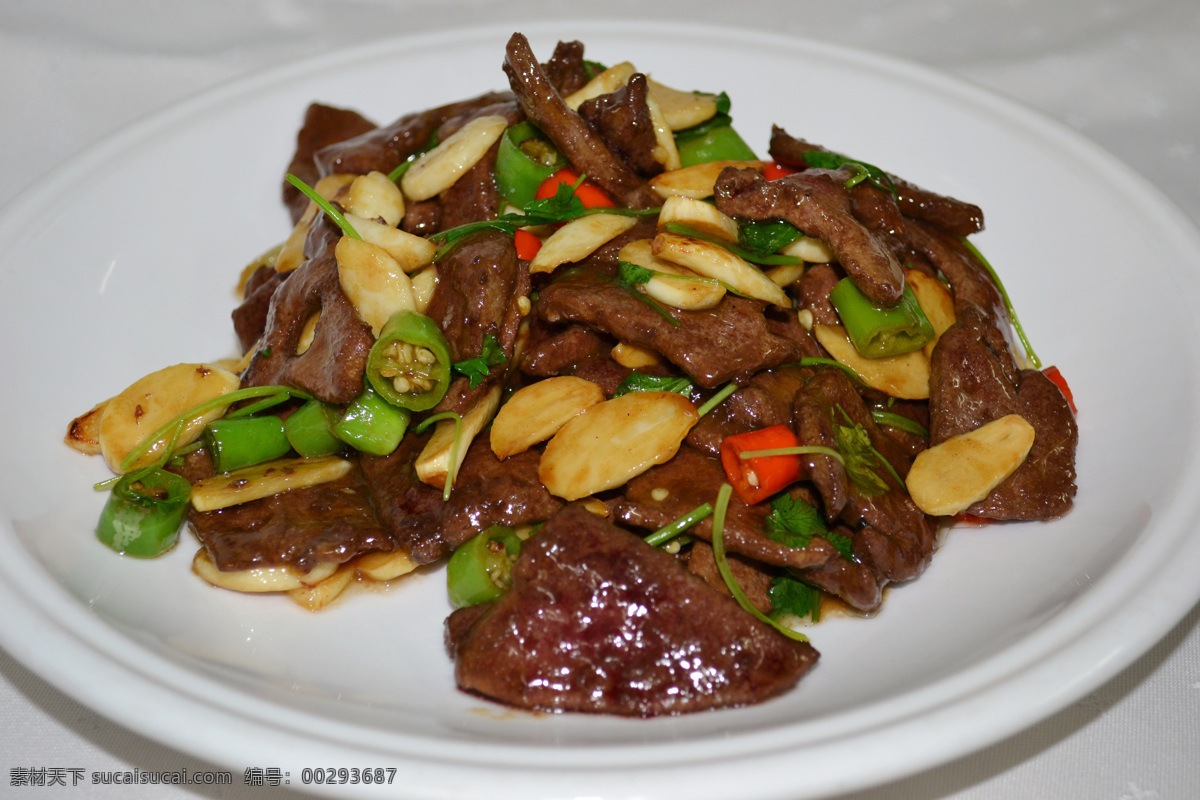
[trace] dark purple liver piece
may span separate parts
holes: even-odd
[[[671,556],[581,508],[572,505],[553,517],[527,542],[515,568],[512,590],[487,610],[462,609],[447,620],[448,645],[456,659],[456,678],[460,688],[521,708],[600,713],[639,717],[684,713],[759,702],[789,689],[819,658],[809,643],[790,640],[741,610],[731,598],[718,594]]]

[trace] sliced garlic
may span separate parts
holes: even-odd
[[[669,127],[674,131],[694,127],[712,118],[717,112],[716,98],[712,95],[683,91],[669,87],[648,78],[649,95],[656,101]]]
[[[401,187],[405,196],[416,201],[430,199],[452,186],[459,178],[477,164],[507,128],[507,119],[500,115],[474,118],[431,150],[416,159],[401,179]]]
[[[287,591],[289,598],[299,605],[313,612],[320,611],[340,596],[353,580],[355,576],[355,570],[346,566],[341,566],[332,575],[312,585],[304,585]]]
[[[818,341],[835,360],[849,368],[867,385],[896,398],[919,400],[928,398],[930,372],[928,359],[920,349],[902,355],[868,359],[860,355],[842,327],[816,324],[811,328]]]
[[[208,512],[271,496],[287,491],[314,486],[340,479],[350,472],[352,465],[350,461],[334,457],[309,459],[299,458],[271,461],[203,479],[192,485],[191,504],[198,512]]]
[[[906,281],[911,288],[918,304],[933,328],[935,336],[924,345],[923,351],[927,357],[932,357],[933,350],[942,334],[956,322],[953,298],[948,289],[937,279],[918,270],[906,270]]]
[[[312,224],[320,210],[316,203],[310,200],[301,217],[281,247],[275,261],[275,269],[279,272],[289,272],[298,267],[306,260],[303,251],[303,246]],[[351,174],[336,173],[321,178],[313,188],[318,195],[327,200],[334,200],[341,190],[352,183],[356,176]]]
[[[630,62],[621,62],[606,69],[592,78],[587,84],[564,98],[566,105],[575,111],[586,101],[615,91],[626,85],[637,70]]]
[[[334,249],[341,288],[376,337],[387,322],[398,311],[415,309],[415,298],[411,282],[399,264],[382,247],[344,235]]]
[[[558,376],[532,383],[517,390],[499,410],[492,423],[490,435],[491,448],[496,457],[503,460],[553,436],[568,420],[605,399],[604,391],[594,382],[572,376]]]
[[[348,212],[345,216],[363,240],[381,248],[396,261],[404,272],[409,274],[431,263],[437,251],[437,246],[427,239]]]
[[[735,244],[740,236],[737,222],[709,203],[690,197],[674,195],[664,200],[658,219],[657,226],[660,231],[665,229],[670,222],[688,226],[702,234]]]
[[[431,265],[411,275],[411,280],[414,297],[415,310],[423,314],[428,306],[437,285],[437,269]]]
[[[195,406],[238,389],[241,381],[236,374],[207,364],[185,363],[164,368],[141,378],[106,403],[100,417],[98,436],[100,451],[109,467],[115,472],[121,472],[120,464],[146,439],[167,423]],[[197,440],[207,423],[222,416],[225,410],[218,407],[187,422],[174,440],[174,447],[180,447]],[[170,442],[164,441],[153,444],[130,468],[151,464],[162,455]]]
[[[88,411],[74,419],[68,426],[68,430],[64,438],[64,442],[73,449],[86,455],[97,455],[101,453],[99,434],[100,430],[100,422],[107,400],[98,404]]]
[[[716,180],[725,167],[753,168],[760,171],[766,166],[768,162],[756,161],[721,160],[699,164],[661,173],[650,180],[651,187],[661,196],[665,198],[674,195],[702,199],[713,195]]]
[[[592,406],[567,422],[547,444],[539,463],[539,479],[551,493],[570,501],[619,486],[644,471],[673,457],[687,433],[699,419],[695,406],[686,398],[670,392],[633,392]]]
[[[656,144],[653,156],[668,171],[676,170],[682,167],[681,161],[672,130],[654,97],[648,94],[646,100],[650,120],[654,130]]]
[[[364,175],[358,175],[350,185],[341,203],[344,210],[369,220],[382,220],[386,226],[394,228],[399,224],[405,213],[405,205],[403,195],[399,187],[384,173],[377,171],[372,171]]]
[[[804,235],[779,250],[780,254],[799,258],[808,263],[828,263],[834,260],[833,255],[827,244],[820,239]]]
[[[632,241],[622,248],[618,255],[619,259],[650,270],[655,273],[649,280],[639,286],[640,290],[661,303],[684,310],[701,310],[715,307],[726,294],[726,289],[718,280],[702,276],[688,269],[654,255],[652,248],[652,240],[644,239]]]
[[[332,576],[338,569],[338,565],[333,563],[320,564],[307,573],[302,573],[290,566],[262,567],[231,571],[220,571],[202,547],[193,559],[193,571],[200,577],[214,586],[240,592],[255,593],[284,592],[316,584]]]
[[[351,564],[358,572],[366,577],[376,581],[388,581],[409,573],[415,570],[418,566],[410,557],[408,553],[401,551],[387,553],[379,552],[365,554],[354,559]]]
[[[620,365],[632,370],[642,369],[660,364],[661,360],[658,353],[647,348],[623,342],[619,342],[610,352],[612,359]]]
[[[304,324],[297,339],[295,350],[295,355],[300,356],[307,352],[315,338],[316,330],[320,317],[320,311],[318,310],[309,315]]]
[[[636,217],[602,213],[581,216],[566,224],[548,238],[530,263],[529,268],[530,273],[551,272],[560,265],[581,260],[617,236],[633,227],[637,221]]]
[[[450,470],[451,454],[455,442],[457,425],[453,419],[439,421],[434,432],[415,462],[415,471],[421,482],[443,489]],[[496,414],[502,390],[498,384],[480,399],[462,417],[461,431],[454,466],[454,474],[456,475],[474,438]]]
[[[914,502],[925,513],[937,516],[947,516],[959,513],[985,498],[1024,463],[1035,439],[1035,429],[1020,415],[1010,414],[969,432],[952,437],[918,454],[906,478],[907,487]]]
[[[782,289],[756,266],[719,245],[694,238],[663,232],[656,236],[652,244],[652,252],[660,258],[681,265],[698,274],[718,280],[740,293],[788,309],[792,308],[792,301]]]

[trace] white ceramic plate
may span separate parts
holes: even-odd
[[[242,265],[287,233],[277,186],[305,105],[314,99],[361,109],[379,120],[506,85],[500,66],[509,29],[477,30],[390,43],[300,64],[212,92],[107,141],[18,198],[0,224],[0,326],[4,447],[0,452],[0,634],[5,647],[64,691],[147,736],[235,769],[279,766],[299,788],[304,767],[398,768],[393,784],[346,786],[344,790],[425,798],[654,797],[807,798],[874,785],[951,759],[1019,731],[1099,685],[1151,646],[1200,598],[1200,537],[1189,536],[1197,511],[1197,405],[1200,244],[1188,223],[1142,180],[1079,137],[1003,100],[910,65],[808,42],[714,29],[590,24],[566,29],[524,25],[543,57],[558,38],[582,38],[591,57],[611,63],[628,58],[669,85],[731,92],[737,128],[763,152],[771,122],[932,188],[982,204],[989,228],[975,240],[1001,272],[1040,355],[1065,373],[1081,406],[1080,487],[1075,510],[1061,522],[954,530],[925,577],[893,592],[875,620],[830,620],[811,632],[822,663],[788,695],[757,707],[652,721],[517,714],[457,693],[440,637],[447,608],[441,571],[431,568],[384,591],[357,593],[315,616],[279,598],[243,596],[210,588],[188,572],[193,542],[152,563],[117,558],[91,534],[104,497],[88,489],[106,470],[59,444],[69,419],[153,368],[232,354],[233,284]]]

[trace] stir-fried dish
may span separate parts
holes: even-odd
[[[580,42],[561,43],[544,63],[516,33],[503,58],[510,89],[410,114],[381,127],[348,109],[310,105],[282,189],[295,229],[243,272],[242,301],[232,313],[241,359],[166,366],[71,422],[67,443],[103,457],[116,474],[96,535],[118,553],[151,558],[175,546],[185,525],[200,542],[193,571],[216,587],[285,594],[315,611],[356,581],[395,581],[420,566],[444,561],[450,604],[446,641],[460,688],[518,707],[648,716],[759,702],[791,688],[819,657],[802,630],[832,608],[868,616],[880,608],[885,588],[920,576],[948,524],[1050,519],[1068,512],[1074,499],[1077,432],[1071,395],[1056,368],[1041,369],[997,275],[968,238],[984,227],[979,207],[919,188],[882,168],[773,128],[764,159],[733,128],[728,96],[668,88],[626,63],[609,66],[587,61]]]

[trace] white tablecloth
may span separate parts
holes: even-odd
[[[379,38],[450,28],[465,19],[482,24],[553,18],[688,19],[818,38],[914,60],[1016,98],[1084,133],[1148,177],[1192,218],[1200,220],[1200,5],[1193,0],[873,0],[855,3],[800,0],[679,1],[611,0],[567,5],[546,0],[342,0],[212,0],[184,3],[147,0],[6,0],[0,12],[0,200],[12,201],[39,176],[113,131],[199,90],[273,65]],[[1200,798],[1200,613],[1197,607],[1156,647],[1098,691],[1025,732],[971,756],[885,787],[852,795],[859,800],[912,800],[1041,797],[1130,800]],[[105,771],[213,768],[126,730],[81,706],[0,650],[0,796],[128,798],[240,797],[263,799],[290,795],[285,790],[239,785],[222,789],[106,786],[59,787],[19,787],[25,769],[60,768]]]

